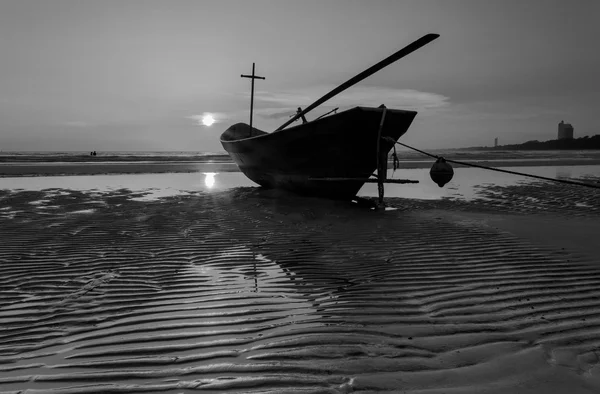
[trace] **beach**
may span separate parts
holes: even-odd
[[[225,152],[101,152],[96,156],[91,156],[86,152],[0,152],[0,177],[79,175],[185,173],[192,173],[205,171],[224,172],[238,172],[237,167]],[[432,154],[480,165],[496,167],[549,166],[583,166],[600,165],[600,151],[592,150],[564,151],[505,151],[501,150],[489,151],[457,149],[453,150],[431,150]],[[431,167],[431,159],[417,152],[407,150],[397,151],[401,169],[419,169]],[[391,155],[388,162],[388,168],[392,168]],[[461,165],[454,165],[458,168],[465,167]]]
[[[600,391],[600,258],[596,245],[600,227],[600,191],[467,168],[456,168],[454,180],[442,189],[428,180],[428,165],[407,165],[388,176],[420,180],[416,185],[386,185],[386,210],[373,210],[355,203],[296,196],[283,191],[259,189],[227,162],[159,162],[156,166],[194,165],[184,171],[150,171],[139,162],[119,162],[114,172],[101,167],[114,164],[57,164],[72,170],[35,173],[32,166],[51,168],[52,162],[12,163],[0,165],[0,393],[189,393],[193,392],[328,393],[371,392],[420,393],[596,393]],[[600,182],[600,167],[593,157],[528,155],[516,152],[512,157],[467,156],[480,162],[499,163],[516,171],[593,183]],[[368,198],[377,196],[376,185],[366,185],[358,195]],[[426,162],[416,156],[409,162]]]

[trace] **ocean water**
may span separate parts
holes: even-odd
[[[503,187],[551,181],[541,181],[529,177],[498,172],[477,168],[455,168],[453,178],[448,184],[441,188],[431,180],[428,169],[408,169],[392,171],[388,171],[388,179],[408,179],[420,181],[416,184],[385,184],[385,195],[389,197],[398,197],[433,200],[447,198],[463,200],[469,200],[480,197],[482,191],[489,187]],[[593,179],[597,182],[600,178],[600,165],[578,166],[527,166],[503,168],[511,171],[557,179],[568,179],[582,181]],[[365,197],[378,197],[377,184],[365,184],[357,195]],[[577,186],[565,185],[565,188],[580,188]]]
[[[199,151],[97,151],[97,157],[109,156],[136,157],[144,157],[153,156],[169,158],[170,157],[188,157],[203,156],[226,155],[228,154],[224,151],[215,152]],[[0,157],[13,157],[36,156],[49,158],[56,157],[61,157],[65,156],[69,157],[90,156],[90,151],[0,151]]]
[[[552,160],[575,159],[600,159],[600,150],[551,150],[529,151],[512,150],[508,151],[500,150],[439,149],[426,150],[432,154],[459,160],[468,160],[523,159],[527,160],[546,159]],[[96,159],[107,159],[138,160],[151,158],[162,161],[175,160],[193,160],[200,157],[221,156],[228,156],[227,152],[223,151],[97,151]],[[0,161],[22,160],[39,161],[56,161],[63,159],[70,161],[81,159],[90,159],[90,151],[0,151]],[[397,148],[397,153],[400,160],[411,160],[428,159],[423,154],[404,148]]]
[[[86,191],[110,191],[125,189],[145,194],[140,200],[153,200],[159,198],[201,192],[220,192],[240,187],[259,187],[240,172],[212,172],[210,166],[206,165],[206,171],[186,173],[138,174],[125,174],[82,176],[77,175],[41,177],[8,177],[0,178],[0,189],[27,190],[64,189]],[[418,184],[385,184],[385,196],[432,200],[446,199],[471,200],[482,196],[482,192],[491,187],[501,187],[543,182],[527,177],[474,168],[456,168],[453,179],[446,185],[441,188],[430,179],[429,168],[417,168],[392,171],[388,170],[388,178],[418,180]],[[507,170],[559,179],[590,180],[597,182],[600,178],[600,165],[585,166],[511,167]],[[365,184],[357,195],[363,197],[378,197],[377,184]],[[578,188],[580,187],[565,185],[565,188]]]

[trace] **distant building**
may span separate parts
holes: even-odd
[[[558,126],[558,140],[569,139],[573,139],[574,133],[574,129],[572,125],[561,120],[561,121]]]
[[[498,145],[498,138],[496,137],[494,141],[494,147],[497,147]]]

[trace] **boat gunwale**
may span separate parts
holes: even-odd
[[[383,111],[384,108],[376,107],[356,106],[337,113],[335,114],[315,119],[311,121],[290,127],[282,130],[270,132],[265,132],[262,130],[252,127],[255,129],[265,133],[259,135],[243,138],[232,140],[223,140],[222,136],[229,128],[227,129],[221,134],[220,139],[221,143],[225,142],[228,143],[233,143],[251,140],[271,136],[271,135],[293,130],[301,127],[305,127],[310,123],[316,123],[330,118],[336,116],[338,116],[357,109],[378,112]],[[418,111],[410,110],[399,109],[385,108],[388,112],[407,113],[418,114]]]

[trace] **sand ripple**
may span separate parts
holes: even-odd
[[[507,233],[438,216],[427,205],[398,201],[399,211],[374,212],[349,204],[287,196],[284,200],[272,193],[241,189],[229,193],[182,196],[157,202],[134,202],[126,189],[101,195],[76,192],[25,192],[0,194],[13,216],[0,218],[0,392],[57,393],[208,392],[344,392],[359,391],[428,392],[511,392],[516,386],[533,389],[593,393],[600,387],[600,268],[592,260],[550,247],[537,246]],[[31,208],[30,202],[44,200],[39,204],[59,207],[52,209]]]

